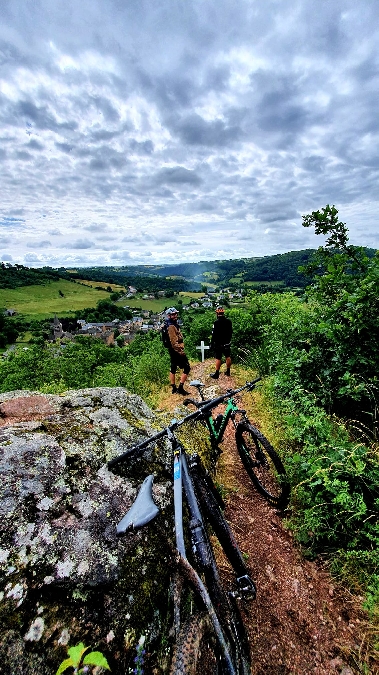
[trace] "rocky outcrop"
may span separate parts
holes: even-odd
[[[172,535],[172,520],[168,523],[171,506],[171,486],[170,449],[165,441],[150,447],[141,458],[130,460],[115,473],[107,469],[106,462],[160,429],[163,424],[141,399],[121,388],[98,388],[67,392],[59,396],[19,391],[0,395],[1,528],[0,547],[1,582],[1,604],[0,673],[29,675],[51,675],[67,655],[67,646],[82,642],[104,652],[114,674],[128,672],[135,645],[143,633],[151,643],[160,634],[167,594],[170,561],[168,537]],[[152,492],[161,512],[157,519],[142,530],[122,539],[116,539],[116,525],[132,504],[142,480],[151,472],[157,475]]]

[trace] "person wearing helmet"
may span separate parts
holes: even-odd
[[[169,378],[172,388],[172,394],[188,395],[189,393],[184,388],[184,384],[190,371],[190,365],[184,350],[184,340],[178,324],[178,312],[173,306],[166,311],[166,321],[167,331],[169,338],[170,370]],[[183,370],[178,387],[176,387],[175,376],[177,369],[178,368]]]
[[[209,376],[214,379],[218,379],[222,361],[222,355],[225,355],[226,367],[225,374],[230,377],[231,355],[232,324],[231,320],[226,317],[222,306],[218,306],[216,309],[216,320],[213,325],[211,341],[211,347],[215,353],[215,372]]]

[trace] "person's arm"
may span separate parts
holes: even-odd
[[[176,352],[180,354],[184,354],[184,346],[181,334],[175,327],[173,324],[168,326],[168,333],[170,338],[172,349]]]
[[[210,344],[210,348],[213,349],[214,349],[215,345],[215,324],[213,324],[211,337]]]

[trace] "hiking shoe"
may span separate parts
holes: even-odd
[[[211,374],[210,375],[211,378],[214,379],[219,379],[219,371],[215,371],[215,373]]]
[[[176,385],[172,385],[172,394],[173,394],[177,393],[177,389]]]
[[[230,369],[226,369],[224,374],[227,376],[230,376]]]
[[[177,389],[176,392],[177,393],[184,396],[185,395],[190,395],[190,392],[186,391],[184,388],[182,382]]]

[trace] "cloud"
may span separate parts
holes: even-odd
[[[70,247],[73,249],[85,249],[94,248],[95,246],[93,242],[87,239],[76,239],[70,243]],[[61,247],[67,248],[67,244],[66,244]]]
[[[42,240],[38,242],[29,242],[25,245],[29,248],[40,248],[42,249],[51,247],[51,243],[50,240]]]
[[[195,171],[191,169],[187,169],[182,166],[174,166],[161,169],[155,176],[155,180],[157,183],[176,184],[184,184],[199,185],[201,182],[201,178],[197,175]]]
[[[229,0],[174,4],[164,0],[154,7],[111,1],[107,10],[101,2],[67,0],[64,7],[41,0],[26,9],[25,0],[14,0],[4,6],[0,31],[2,68],[0,101],[1,231],[12,236],[6,251],[14,260],[34,264],[106,264],[128,247],[129,261],[173,260],[260,255],[319,246],[320,240],[301,226],[301,215],[331,203],[336,205],[349,228],[352,243],[379,247],[378,212],[379,132],[377,97],[379,82],[379,5],[371,0],[333,0],[310,0],[290,5],[284,0],[267,3],[236,3]]]

